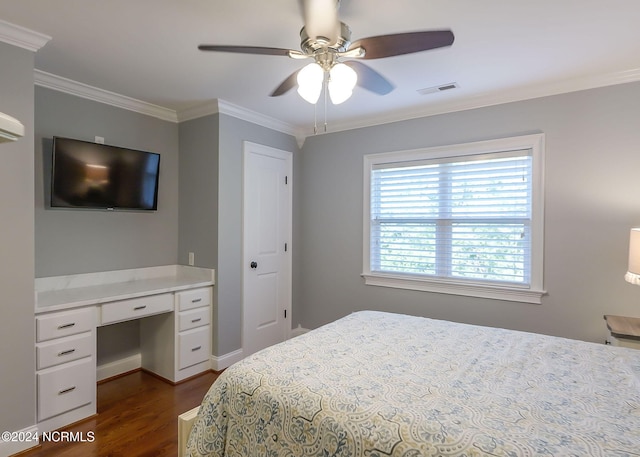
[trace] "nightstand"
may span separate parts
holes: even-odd
[[[607,340],[607,344],[632,348],[636,349],[640,349],[640,318],[628,317],[621,316],[605,315],[604,318],[606,322],[609,334]]]

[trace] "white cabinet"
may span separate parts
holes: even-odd
[[[41,371],[37,373],[38,396],[38,420],[41,421],[95,402],[95,366],[90,358],[73,362],[48,370]]]
[[[210,324],[210,306],[204,307],[188,311],[184,311],[179,313],[179,320],[178,331],[180,332]]]
[[[132,299],[116,301],[111,303],[106,303],[101,306],[101,320],[100,325],[106,325],[114,323],[137,319],[151,315],[164,313],[172,311],[174,298],[170,292],[165,294],[161,294]]]
[[[211,294],[205,289],[195,289],[176,293],[176,306],[179,311],[185,311],[190,309],[199,308],[211,305]]]
[[[179,378],[183,379],[192,375],[193,367],[197,367],[204,363],[209,363],[211,352],[211,329],[210,325],[212,288],[203,288],[176,294],[176,306],[178,317],[176,329],[178,336],[178,342],[176,350],[176,362]]]
[[[205,287],[175,293],[175,313],[150,317],[141,321],[141,343],[142,365],[146,371],[150,371],[161,377],[176,383],[198,374],[211,368],[211,341],[212,287]]]
[[[77,310],[58,312],[40,316],[36,318],[36,334],[37,342],[40,342],[62,337],[90,331],[95,326],[94,317],[94,310],[91,308]]]
[[[36,373],[37,395],[37,412],[39,431],[44,432],[53,430],[96,413],[96,335],[95,306],[86,308],[42,314],[36,317]]]
[[[178,370],[182,370],[208,360],[210,356],[210,326],[206,326],[179,333],[178,338],[178,353],[177,360]]]
[[[156,374],[172,383],[176,383],[211,369],[212,313],[212,287],[214,283],[214,270],[180,266],[166,266],[36,279],[35,342],[36,355],[37,415],[39,432],[48,432],[95,415],[97,408],[96,389],[97,327],[133,320],[138,320],[140,327],[140,368]]]
[[[42,343],[36,346],[36,355],[37,369],[40,370],[79,359],[93,356],[93,341],[91,332],[88,331],[79,335],[60,338]]]

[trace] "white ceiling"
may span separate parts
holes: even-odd
[[[434,29],[452,29],[456,38],[452,47],[366,62],[397,86],[390,95],[378,96],[357,87],[352,98],[340,106],[329,105],[327,115],[330,131],[358,126],[625,82],[640,80],[640,0],[375,0],[342,0],[339,15],[351,27],[353,39],[385,34]],[[37,70],[176,111],[179,119],[180,113],[217,99],[280,121],[295,129],[309,131],[314,122],[314,108],[292,91],[276,99],[267,95],[289,75],[306,63],[282,57],[198,52],[198,44],[234,44],[299,49],[299,31],[303,24],[297,0],[0,0],[0,19],[53,37],[34,57]],[[456,82],[460,88],[431,95],[418,95],[418,89]],[[321,124],[325,108],[318,104],[318,119]]]

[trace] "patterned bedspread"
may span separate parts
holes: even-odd
[[[488,328],[387,313],[366,311],[355,313],[335,322],[255,354],[227,369],[210,388],[201,406],[188,441],[186,456],[274,457],[331,456],[351,457],[416,456],[605,456],[609,457],[640,456],[640,351],[509,330]]]

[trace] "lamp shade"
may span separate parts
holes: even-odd
[[[337,105],[347,100],[352,94],[352,92],[357,82],[357,73],[350,67],[342,63],[338,63],[331,68],[330,73],[330,78],[328,86],[329,93],[332,103]]]
[[[627,273],[625,275],[625,280],[630,283],[637,285],[640,285],[640,228],[633,228],[630,232],[629,250],[628,269]]]
[[[298,87],[297,91],[303,99],[312,104],[316,104],[322,91],[324,76],[324,71],[320,65],[316,63],[312,63],[299,70],[297,77]]]

